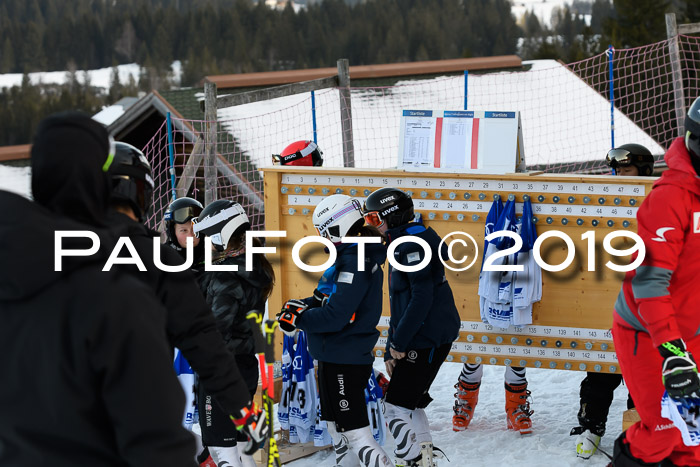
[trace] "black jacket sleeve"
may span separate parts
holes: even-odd
[[[96,298],[91,292],[83,294],[84,309],[94,309],[96,303],[103,307],[98,313],[93,313],[86,319],[91,321],[86,338],[87,351],[107,413],[114,430],[118,451],[130,466],[149,467],[155,465],[195,467],[195,447],[192,437],[182,426],[182,409],[184,400],[181,388],[172,370],[172,358],[165,334],[165,312],[145,285],[126,277],[134,283],[126,287],[109,287],[106,294]]]
[[[158,295],[168,311],[168,320],[167,329],[171,343],[179,349],[197,374],[208,393],[212,394],[221,408],[228,414],[237,414],[250,400],[250,394],[236,363],[235,357],[227,346],[217,325],[218,321],[207,304],[193,276],[189,271],[178,273],[163,273],[163,279]],[[161,253],[165,261],[176,261],[168,264],[176,264],[181,260],[175,251],[166,246],[162,246]]]
[[[243,280],[242,275],[247,273],[243,271],[237,272],[217,272],[212,274],[207,289],[207,299],[217,323],[217,327],[224,337],[229,349],[237,355],[252,355],[256,352],[251,324],[247,317],[248,312],[255,309],[259,309],[259,304],[256,298],[259,294],[257,288]]]

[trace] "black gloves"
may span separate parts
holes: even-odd
[[[663,383],[669,396],[675,400],[680,400],[700,397],[700,381],[696,364],[692,355],[686,350],[685,343],[680,339],[676,339],[665,343],[658,347],[659,352],[664,359],[662,370]]]
[[[297,299],[293,299],[286,302],[281,311],[277,316],[280,328],[286,335],[293,335],[297,328],[297,320],[308,307],[306,303]]]

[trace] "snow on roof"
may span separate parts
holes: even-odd
[[[520,111],[523,131],[525,160],[528,165],[569,163],[603,159],[611,145],[609,102],[563,65],[554,60],[539,60],[522,63],[532,67],[528,71],[475,74],[468,77],[468,106],[469,110]],[[421,80],[401,81],[391,88],[352,88],[352,105],[355,166],[366,168],[387,168],[396,166],[399,144],[399,128],[402,109],[461,110],[464,105],[464,76],[448,76]],[[302,139],[313,139],[310,92],[271,100],[222,109],[218,111],[219,119],[259,168],[271,165],[271,154],[278,153],[290,142]],[[340,98],[337,89],[326,89],[315,92],[318,144],[324,152],[325,166],[342,166],[342,131],[339,113]],[[621,112],[615,110],[615,145],[633,142],[646,146],[654,154],[664,154],[664,149]]]
[[[8,166],[0,164],[0,190],[14,192],[31,199],[31,171],[30,167],[18,167]]]
[[[120,116],[124,114],[125,108],[121,105],[116,104],[109,106],[103,107],[103,109],[96,114],[91,118],[107,126],[117,120]]]

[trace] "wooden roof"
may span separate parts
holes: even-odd
[[[14,161],[19,160],[26,160],[30,159],[31,149],[32,144],[24,144],[26,145],[4,146],[0,147],[0,162]]]
[[[450,73],[464,71],[488,70],[521,67],[522,63],[521,59],[515,55],[467,58],[444,60],[399,63],[372,65],[350,66],[350,79],[368,79],[407,76],[426,74]],[[337,75],[337,68],[333,67],[323,68],[235,74],[206,76],[202,82],[216,83],[218,89],[265,86],[272,86],[307,81]]]

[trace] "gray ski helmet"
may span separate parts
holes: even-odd
[[[142,152],[132,145],[122,142],[115,142],[114,158],[107,172],[112,181],[111,200],[129,204],[140,222],[143,222],[147,212],[151,206],[154,184],[150,164]]]
[[[217,251],[224,251],[227,247],[229,240],[233,237],[240,233],[250,229],[251,225],[245,212],[240,204],[229,200],[218,200],[209,204],[201,213],[198,217],[193,219],[193,229],[196,236],[200,237],[202,234],[210,238]]]
[[[202,204],[195,199],[188,197],[183,197],[175,200],[171,203],[164,214],[165,228],[167,239],[167,243],[171,246],[179,250],[181,249],[177,241],[175,233],[175,225],[189,222],[200,215],[203,209]]]
[[[607,165],[614,169],[621,167],[636,166],[640,176],[649,176],[653,174],[654,159],[650,151],[645,147],[639,144],[630,143],[622,145],[609,151],[606,156],[606,161]]]
[[[688,151],[692,157],[700,158],[700,97],[695,99],[688,112],[685,119],[685,144]]]

